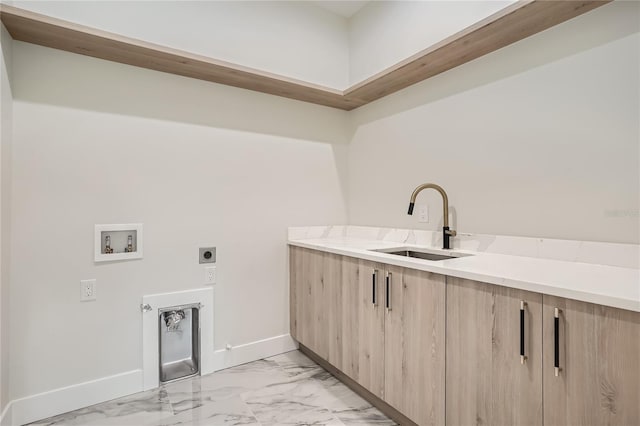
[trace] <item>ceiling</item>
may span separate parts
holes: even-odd
[[[325,9],[342,16],[346,18],[349,18],[359,11],[363,7],[371,0],[351,0],[347,1],[335,0],[324,0],[322,1],[314,1],[310,2],[317,6]]]

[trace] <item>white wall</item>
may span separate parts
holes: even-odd
[[[348,26],[345,18],[303,1],[61,1],[17,1],[12,2],[14,6],[100,29],[151,42],[326,86],[341,89],[348,87]]]
[[[430,206],[431,223],[423,224],[406,214],[409,195],[422,182],[437,182],[448,192],[453,215],[453,227],[465,232],[635,243],[639,242],[640,146],[639,69],[640,59],[639,2],[614,2],[596,10],[354,111],[352,115],[354,133],[349,148],[349,202],[350,224],[429,229],[442,227],[442,206],[436,192],[421,194],[418,201]]]
[[[10,283],[9,279],[10,263],[10,195],[12,128],[12,119],[13,101],[10,83],[10,76],[12,64],[12,40],[4,26],[0,24],[0,160],[0,416],[9,401],[9,337],[10,333],[9,310],[9,299]]]
[[[349,20],[349,80],[351,84],[357,83],[403,60],[508,6],[514,1],[371,1]]]
[[[11,311],[15,317],[11,337],[11,397],[16,398],[141,367],[141,315],[139,305],[142,295],[200,287],[205,274],[198,262],[198,246],[217,245],[218,285],[215,289],[215,348],[219,349],[288,333],[287,226],[346,222],[344,190],[346,155],[345,143],[347,112],[67,53],[20,42],[14,42],[14,122]],[[93,263],[93,226],[97,223],[144,222],[144,260],[101,264]],[[97,302],[79,302],[79,279],[97,278]]]

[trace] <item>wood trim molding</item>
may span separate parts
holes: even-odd
[[[613,0],[520,0],[481,21],[344,91],[318,85],[143,41],[138,40],[39,14],[3,4],[0,5],[0,19],[14,39],[53,48],[112,61],[270,94],[349,111],[487,54],[606,4]]]
[[[350,88],[344,92],[345,97],[359,106],[366,104],[485,55],[580,15],[610,2],[611,0],[600,1],[550,0],[520,0],[475,24]]]
[[[336,108],[347,109],[353,108],[343,96],[342,91],[320,86],[219,60],[135,39],[69,22],[2,4],[0,8],[0,19],[14,39],[43,46],[140,67],[242,88]]]

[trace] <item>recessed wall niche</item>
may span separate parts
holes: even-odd
[[[137,223],[135,224],[99,224],[95,225],[94,247],[94,258],[95,262],[113,261],[135,259],[143,258],[143,224]]]

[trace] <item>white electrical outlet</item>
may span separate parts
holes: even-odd
[[[81,292],[80,299],[82,301],[91,301],[96,300],[96,279],[91,279],[89,280],[80,280],[80,288]]]
[[[216,284],[216,266],[209,266],[204,268],[205,273],[204,284]]]
[[[418,206],[418,222],[423,223],[429,223],[428,206],[425,204],[423,204]]]

